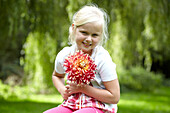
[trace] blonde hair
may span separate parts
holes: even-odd
[[[73,17],[72,23],[74,26],[72,30],[72,25],[70,26],[69,31],[69,40],[71,44],[74,44],[75,42],[74,31],[76,28],[77,27],[85,24],[91,22],[99,22],[102,26],[102,36],[99,44],[101,45],[107,41],[108,37],[108,25],[109,19],[107,14],[103,9],[99,8],[95,5],[87,5],[83,7],[79,10],[79,11],[75,13]]]

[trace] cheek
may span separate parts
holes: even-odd
[[[78,34],[75,36],[75,40],[78,41],[82,41],[86,38],[82,35],[80,34]]]
[[[101,39],[97,38],[93,40],[93,44],[94,42],[96,46],[98,44],[100,43],[100,40]]]
[[[77,43],[80,43],[82,40],[83,39],[79,36],[76,36],[75,39]]]

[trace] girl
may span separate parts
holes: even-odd
[[[47,110],[43,113],[117,113],[117,104],[119,100],[120,96],[119,82],[118,81],[116,71],[116,66],[113,62],[109,54],[101,45],[106,41],[108,37],[107,26],[108,21],[107,14],[101,9],[96,6],[90,5],[92,6],[85,6],[78,11],[73,17],[73,22],[70,28],[70,34],[69,38],[72,45],[71,47],[66,47],[58,53],[55,62],[55,69],[53,73],[52,78],[54,85],[63,97],[65,101],[59,106],[55,108]],[[89,54],[94,61],[97,66],[97,72],[94,79],[90,81],[92,82],[88,85],[77,86],[75,83],[67,82],[67,85],[65,87],[64,81],[65,73],[65,69],[63,66],[64,61],[67,56],[76,52],[78,50],[82,50],[84,53]]]

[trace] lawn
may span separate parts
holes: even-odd
[[[170,113],[170,88],[162,88],[152,93],[142,92],[134,92],[134,91],[123,93],[121,94],[121,98],[118,105],[118,113]],[[62,99],[60,95],[33,95],[28,98],[29,99],[24,100],[20,99],[21,100],[0,100],[0,113],[41,113],[45,110],[56,106],[62,102]]]
[[[118,105],[119,107],[119,112],[117,113],[170,113],[170,88],[162,88],[160,89],[159,89],[153,93],[143,92],[135,92],[123,93],[121,96],[121,97],[120,101]]]

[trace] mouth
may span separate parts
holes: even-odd
[[[90,43],[82,42],[85,47],[88,47],[92,45],[92,43]]]

